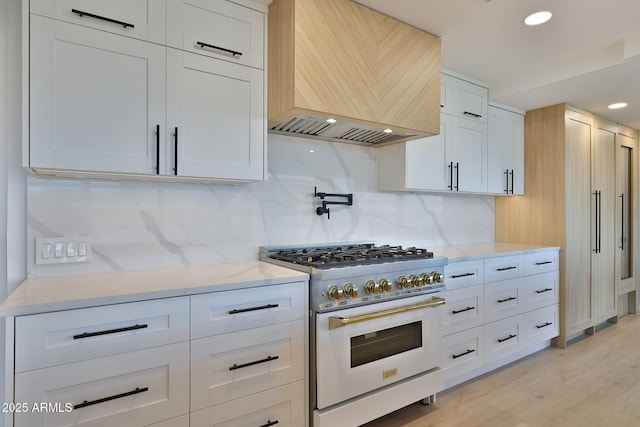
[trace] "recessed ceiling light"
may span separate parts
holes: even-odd
[[[527,16],[524,21],[526,25],[530,26],[534,26],[542,24],[550,20],[552,16],[552,13],[548,11],[538,11],[540,12],[533,13]]]
[[[615,103],[608,106],[609,109],[618,109],[627,107],[628,104],[624,102],[619,102],[621,103]]]

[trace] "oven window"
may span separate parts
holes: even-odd
[[[416,322],[396,327],[373,332],[351,338],[351,366],[352,368],[403,352],[422,347],[422,321],[416,321]]]

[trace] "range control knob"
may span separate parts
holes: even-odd
[[[380,288],[379,284],[377,284],[372,280],[368,280],[365,284],[365,292],[370,295],[372,294],[376,294],[380,292]]]
[[[344,291],[336,285],[331,285],[328,290],[328,298],[332,301],[342,300],[344,296]]]
[[[427,273],[424,273],[420,274],[420,279],[422,283],[422,285],[428,285],[432,283],[431,280],[431,275]]]
[[[439,273],[435,271],[434,271],[430,273],[432,280],[433,283],[442,283],[442,274]]]
[[[413,274],[409,276],[408,283],[407,287],[409,288],[416,287],[421,285],[421,282],[419,277]]]
[[[408,281],[406,277],[404,276],[399,276],[396,280],[396,282],[397,288],[402,289],[403,289],[408,286],[407,285]]]
[[[358,295],[358,288],[352,283],[348,283],[344,285],[344,293],[346,297],[351,298],[356,298]]]
[[[383,278],[384,279],[380,279],[379,284],[381,291],[388,292],[390,292],[392,289],[392,285],[387,279]]]

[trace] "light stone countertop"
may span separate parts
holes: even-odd
[[[243,262],[139,271],[116,272],[69,276],[61,276],[26,279],[0,306],[0,315],[6,316],[30,314],[128,302],[254,287],[308,280],[309,276],[305,273],[259,261]]]
[[[435,256],[447,256],[449,263],[456,262],[490,258],[503,256],[524,254],[550,250],[560,250],[560,246],[548,246],[514,243],[489,242],[485,243],[478,243],[436,247],[428,249],[434,252]]]

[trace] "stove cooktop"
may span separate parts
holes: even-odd
[[[269,258],[295,264],[313,267],[319,269],[325,269],[364,265],[433,258],[433,253],[421,248],[384,245],[378,246],[372,243],[364,243],[360,244],[353,244],[319,247],[297,248],[285,248],[269,254]]]

